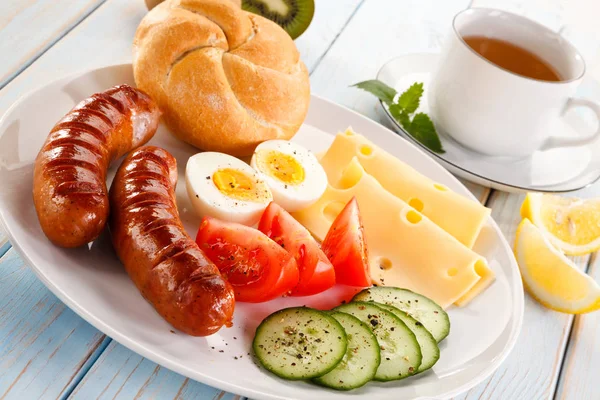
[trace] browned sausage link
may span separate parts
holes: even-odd
[[[234,309],[234,294],[230,285],[221,275],[218,269],[187,234],[180,220],[176,205],[175,190],[177,179],[176,159],[165,150],[150,145],[133,151],[121,164],[110,189],[111,212],[109,226],[114,248],[132,280],[145,298],[150,302],[161,316],[177,329],[194,336],[205,336],[214,333],[224,325],[230,326]]]
[[[127,85],[122,85],[94,95],[78,104],[54,126],[35,161],[33,195],[35,206],[42,230],[53,243],[65,247],[77,247],[94,240],[101,232],[108,218],[109,208],[106,184],[106,173],[110,163],[134,148],[146,143],[156,131],[161,113],[150,97],[143,92]]]

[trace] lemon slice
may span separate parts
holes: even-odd
[[[538,193],[529,193],[521,207],[521,214],[523,218],[528,218],[548,236],[551,243],[568,255],[581,255],[593,252],[600,248],[600,199],[593,199],[585,200]]]
[[[515,254],[521,273],[525,288],[534,298],[547,307],[557,311],[575,314],[590,312],[600,308],[600,286],[589,276],[581,271],[562,253],[551,244],[541,230],[531,223],[528,219],[524,219],[518,227],[514,248]]]

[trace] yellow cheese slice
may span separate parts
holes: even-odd
[[[467,304],[486,289],[495,279],[495,273],[491,270],[487,264],[479,267],[477,272],[481,277],[479,281],[464,295],[460,298],[454,302],[454,304],[461,307]]]
[[[311,231],[318,239],[323,240],[332,222],[347,202],[353,197],[357,199],[365,231],[365,237],[369,254],[370,273],[375,284],[401,287],[410,289],[429,297],[445,308],[467,294],[480,280],[481,271],[485,271],[487,267],[485,259],[465,246],[422,214],[383,188],[375,178],[366,173],[357,158],[352,158],[340,176],[338,183],[334,186],[330,183],[323,196],[314,204],[308,208],[294,214],[295,218]]]
[[[385,189],[395,196],[406,202],[419,211],[466,246],[472,248],[479,233],[491,211],[479,203],[458,194],[424,176],[411,167],[375,145],[362,136],[349,129],[344,133],[338,134],[328,151],[321,157],[320,161],[328,176],[329,182],[337,182],[341,176],[343,168],[350,162],[353,157],[357,158],[368,174],[372,175]]]

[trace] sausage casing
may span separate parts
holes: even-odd
[[[205,336],[214,333],[224,325],[230,326],[234,309],[234,293],[232,287],[221,275],[218,269],[205,255],[192,238],[187,235],[179,217],[176,204],[175,189],[177,178],[176,160],[166,150],[151,146],[145,146],[130,153],[119,168],[110,190],[111,213],[109,223],[113,246],[131,278],[141,293],[154,307],[161,316],[177,329],[194,336]]]
[[[99,236],[108,218],[109,204],[106,183],[106,174],[110,163],[135,148],[147,142],[156,131],[161,113],[152,99],[143,92],[127,85],[120,85],[101,93],[97,93],[79,103],[53,127],[35,161],[33,184],[33,200],[41,227],[47,237],[54,243],[63,247],[76,247],[86,244]]]

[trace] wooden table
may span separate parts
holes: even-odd
[[[21,259],[0,229],[0,399],[106,398],[135,399],[232,399],[238,397],[187,379],[135,354],[95,329],[70,310],[43,286]],[[381,110],[372,96],[348,86],[374,77],[379,67],[389,59],[401,54],[438,51],[454,14],[472,4],[466,0],[318,0],[314,23],[296,43],[310,72],[313,92],[356,110],[378,121],[383,121]],[[131,43],[136,27],[146,11],[142,0],[3,0],[0,5],[0,115],[22,94],[65,75],[90,68],[131,61]],[[491,378],[456,399],[599,399],[600,349],[600,313],[574,317],[545,309],[526,296],[524,324],[516,348]],[[503,8],[525,15],[564,33],[578,46],[592,67],[600,47],[600,37],[595,32],[594,1],[538,0],[479,0],[473,5]],[[480,201],[493,209],[493,215],[509,241],[513,240],[523,195],[503,193],[467,183],[468,187]],[[593,255],[576,258],[577,265],[600,279],[600,261]],[[575,194],[586,197],[600,193],[600,184]],[[588,95],[600,99],[600,85],[596,84]],[[600,75],[590,69],[590,74],[600,81]]]

